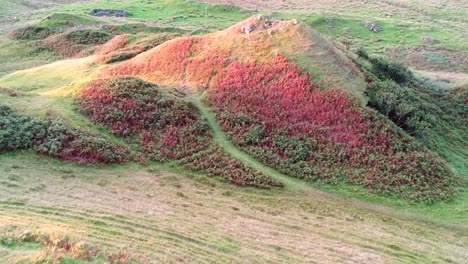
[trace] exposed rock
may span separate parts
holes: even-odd
[[[371,31],[375,33],[378,33],[382,31],[382,29],[380,25],[376,23],[372,22],[365,22],[361,23],[361,25],[367,28]]]
[[[15,97],[19,95],[19,92],[16,90],[8,88],[0,87],[0,94],[6,94],[12,97]]]
[[[347,27],[347,28],[344,29],[344,33],[347,35],[352,35],[352,29]]]
[[[426,36],[422,36],[421,38],[421,42],[424,44],[430,45],[438,43],[438,41],[434,38],[432,36],[428,36],[428,35]]]
[[[254,29],[252,26],[246,25],[241,27],[241,31],[247,34],[247,35],[251,33]]]
[[[129,16],[129,12],[124,10],[120,10],[104,9],[93,9],[92,11],[91,9],[90,15],[95,16],[108,16],[123,17],[127,17]]]

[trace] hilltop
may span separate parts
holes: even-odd
[[[324,89],[335,88],[342,89],[359,99],[363,100],[365,87],[364,76],[349,58],[340,50],[313,29],[298,21],[270,19],[263,16],[255,16],[238,23],[225,30],[202,36],[192,36],[175,39],[158,46],[120,65],[115,66],[109,70],[111,75],[126,74],[144,76],[149,80],[168,85],[179,85],[197,88],[208,88],[212,77],[228,65],[232,61],[237,61],[243,63],[267,63],[273,61],[279,53],[289,58],[305,68],[310,74],[313,81],[320,84]]]

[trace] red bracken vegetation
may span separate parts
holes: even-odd
[[[283,184],[263,174],[245,166],[241,163],[230,156],[216,145],[207,150],[188,157],[180,161],[180,163],[184,168],[195,171],[202,172],[214,177],[219,176],[236,185],[243,186],[252,186],[260,188],[283,187]]]
[[[224,68],[228,61],[229,52],[226,50],[214,49],[206,51],[204,48],[208,45],[205,41],[192,37],[182,37],[167,42],[161,45],[157,48],[144,53],[129,61],[124,62],[108,69],[104,75],[107,76],[114,76],[131,75],[143,77],[147,80],[165,84],[188,84],[194,87],[201,88],[207,88],[211,79],[216,74],[218,70]]]
[[[243,186],[255,186],[263,188],[275,186],[281,186],[281,184],[266,176],[244,166],[217,147],[211,147],[209,151],[204,152],[211,144],[211,135],[208,125],[200,116],[197,109],[191,104],[172,96],[161,90],[157,86],[133,77],[124,77],[115,79],[101,79],[89,83],[85,89],[81,91],[77,98],[77,104],[80,111],[96,122],[106,125],[114,133],[139,143],[142,149],[150,159],[157,161],[174,160],[180,160],[184,167],[204,172],[211,176],[219,176],[227,179],[232,183]]]
[[[161,44],[178,36],[177,34],[171,33],[158,33],[132,44],[128,44],[129,40],[128,35],[119,35],[115,37],[105,44],[101,46],[96,53],[100,56],[100,62],[108,63],[112,63],[127,60],[132,58],[143,52],[153,48]]]
[[[157,86],[132,77],[92,81],[78,96],[77,103],[80,111],[95,121],[106,125],[115,134],[139,141],[143,149],[151,159],[159,161],[170,159],[177,159],[190,155],[208,147],[210,143],[210,133],[207,125],[199,116],[197,110],[190,104],[172,97],[160,90]]]
[[[113,38],[99,48],[96,53],[100,55],[106,55],[117,50],[122,48],[125,47],[129,40],[129,36],[124,34],[125,35],[118,35]]]
[[[279,55],[275,60],[267,64],[244,64],[235,62],[217,75],[210,91],[210,103],[217,113],[223,127],[233,138],[237,144],[262,161],[290,175],[310,180],[322,180],[328,182],[347,181],[384,193],[396,193],[411,200],[430,202],[434,199],[446,199],[454,193],[451,187],[451,173],[441,160],[415,144],[390,124],[373,112],[357,107],[343,92],[336,90],[319,91],[309,80],[308,75]]]
[[[41,43],[43,47],[48,49],[54,52],[55,54],[66,57],[72,57],[79,56],[79,55],[83,50],[83,46],[79,45],[76,44],[70,41],[65,38],[65,34],[57,34],[49,37],[45,39]]]
[[[183,80],[184,76],[187,58],[190,56],[190,48],[193,42],[193,39],[189,37],[182,37],[170,42],[174,42],[169,45],[161,45],[156,53],[155,50],[151,50],[141,55],[130,61],[125,62],[109,69],[108,74],[112,76],[131,75],[140,76],[144,76],[151,81],[161,81],[166,80],[170,83],[170,80]]]
[[[101,31],[87,30],[78,30],[65,33],[61,33],[52,35],[41,41],[41,46],[52,51],[56,54],[61,56],[70,57],[80,57],[92,54],[98,45],[102,45],[110,41],[110,45],[105,48],[109,49],[113,46],[116,46],[119,41],[122,41],[121,37],[111,41],[112,36],[106,33]]]
[[[219,70],[223,68],[228,61],[229,52],[221,50],[213,50],[193,58],[191,58],[187,61],[186,72],[186,82],[197,88],[208,88],[210,80]]]

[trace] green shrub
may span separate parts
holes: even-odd
[[[258,143],[265,137],[264,126],[262,125],[255,125],[257,126],[253,126],[245,135],[245,142],[248,143]]]
[[[0,105],[0,152],[4,151],[22,149],[26,149],[32,147],[34,142],[44,137],[46,133],[47,123],[41,120],[37,120],[29,117],[18,115],[11,110],[8,106]]]
[[[112,55],[111,58],[106,61],[106,63],[111,63],[123,61],[130,59],[134,57],[140,53],[137,51],[125,51],[127,52],[123,52],[117,53]]]
[[[357,50],[356,54],[361,58],[368,60],[369,58],[369,56],[366,50],[362,48],[361,48]]]
[[[85,30],[81,30],[73,31],[67,34],[66,38],[70,41],[76,44],[87,45],[96,45],[103,44],[110,40],[112,37],[112,35],[103,31],[98,31],[86,29]]]
[[[429,104],[417,96],[415,92],[410,88],[401,86],[392,81],[376,81],[368,86],[369,105],[390,119],[397,125],[409,133],[419,138],[423,138],[427,131],[436,121],[434,114],[437,110]]]

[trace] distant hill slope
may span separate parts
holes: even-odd
[[[67,4],[79,2],[84,2],[88,0],[22,0],[18,1],[10,0],[0,0],[0,4],[2,8],[0,10],[0,15],[10,15],[16,13],[17,15],[24,12],[30,12],[52,7],[61,4]]]
[[[462,1],[452,0],[447,1],[437,0],[433,0],[425,1],[425,6],[418,5],[419,1],[415,0],[401,0],[379,1],[372,1],[350,0],[346,1],[338,0],[274,0],[267,1],[246,0],[199,0],[199,2],[218,3],[234,5],[249,9],[276,10],[302,10],[335,11],[348,11],[354,9],[360,9],[365,8],[374,9],[378,9],[386,11],[396,11],[405,12],[416,11],[422,9],[434,10],[438,8],[451,9],[468,9],[468,4]],[[421,16],[426,14],[420,14]]]

